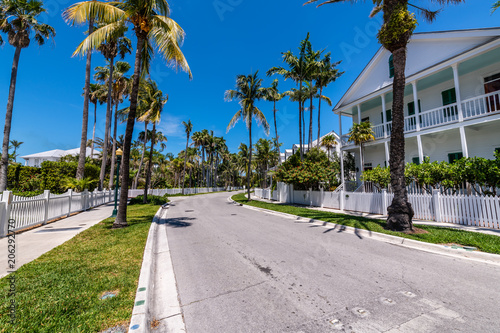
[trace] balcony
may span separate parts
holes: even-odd
[[[460,117],[459,111],[457,103],[448,105],[422,112],[416,115],[405,117],[404,122],[404,128],[405,134],[413,132],[460,122],[474,118],[496,114],[500,114],[500,91],[482,95],[462,101],[461,104],[462,110],[462,117]],[[379,124],[372,127],[374,134],[376,140],[390,137],[392,128],[392,122],[388,122],[384,124]],[[341,137],[343,147],[354,145],[354,143],[348,141],[349,135],[346,134]]]

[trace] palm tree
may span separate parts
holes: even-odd
[[[159,138],[159,142],[164,142],[166,139],[161,132],[157,133],[156,130],[156,125],[160,123],[163,106],[168,102],[168,95],[164,96],[162,91],[158,89],[157,83],[150,79],[146,79],[141,96],[141,104],[147,106],[142,115],[139,119],[139,121],[145,121],[145,123],[149,122],[153,124],[153,128],[151,132],[151,145],[148,166],[146,173],[146,179],[144,191],[143,202],[146,204],[148,187],[151,179],[152,161],[155,143]]]
[[[127,207],[129,175],[130,151],[137,107],[140,78],[148,73],[154,50],[152,43],[156,44],[158,51],[168,63],[189,73],[190,78],[192,77],[188,64],[180,49],[184,36],[184,32],[180,26],[169,17],[170,11],[168,3],[164,0],[148,1],[126,0],[122,2],[111,2],[91,1],[74,4],[68,10],[65,16],[67,20],[80,23],[88,20],[84,13],[97,13],[98,21],[107,23],[88,36],[79,46],[76,52],[81,53],[97,48],[101,43],[106,41],[112,32],[120,27],[122,23],[131,23],[137,39],[135,58],[133,82],[130,97],[130,108],[126,127],[122,159],[122,190],[120,194],[120,202],[117,216],[113,225],[114,228],[127,226]]]
[[[330,161],[330,151],[334,146],[338,144],[338,143],[336,140],[334,135],[331,134],[326,136],[321,140],[321,145],[327,148],[328,154],[328,158]]]
[[[370,122],[362,122],[360,123],[354,123],[349,133],[348,132],[349,137],[349,141],[351,141],[360,146],[360,165],[361,165],[360,169],[362,172],[364,168],[363,149],[363,144],[368,141],[375,140],[374,133]]]
[[[235,99],[239,100],[241,108],[233,117],[229,123],[227,128],[227,132],[241,119],[245,122],[249,132],[249,152],[247,178],[247,192],[248,200],[250,200],[250,189],[251,185],[250,180],[252,157],[252,119],[255,118],[258,124],[262,125],[267,135],[269,131],[269,125],[264,115],[260,109],[255,106],[255,102],[265,98],[265,88],[261,88],[262,80],[258,78],[258,70],[254,74],[246,75],[238,75],[236,79],[236,90],[227,90],[225,93],[225,97],[226,101],[231,101]]]
[[[266,100],[274,102],[273,103],[273,112],[274,124],[276,140],[276,149],[279,155],[279,138],[277,130],[276,115],[276,102],[280,101],[285,95],[286,94],[280,93],[279,94],[278,85],[278,79],[275,79],[269,88],[266,88]]]
[[[430,22],[434,21],[440,10],[434,11],[411,4],[406,0],[372,0],[375,6],[369,16],[373,16],[382,12],[384,22],[377,36],[380,44],[392,54],[394,67],[392,126],[390,146],[390,159],[391,187],[394,193],[394,198],[388,209],[388,215],[387,224],[390,229],[406,232],[413,231],[412,218],[414,214],[412,207],[408,200],[404,175],[405,165],[404,115],[405,68],[406,64],[407,45],[417,25],[415,15],[408,10],[409,6],[415,8],[423,15],[424,19]],[[465,0],[435,0],[440,4],[459,4]],[[329,3],[344,2],[357,2],[354,0],[325,0],[319,6]],[[317,2],[319,0],[310,0],[305,4]]]
[[[318,71],[315,75],[316,86],[319,90],[319,96],[322,96],[322,92],[324,88],[325,88],[343,74],[343,72],[339,72],[335,67],[340,64],[340,61],[332,63],[331,60],[331,53],[325,54],[318,67]],[[321,102],[322,98],[319,98],[318,105],[318,123],[317,144],[319,148],[320,142],[320,125],[321,121],[320,118],[321,106]]]
[[[192,136],[192,140],[195,147],[195,148],[199,149],[202,155],[201,167],[202,177],[203,179],[204,169],[205,156],[204,149],[204,137],[203,132],[196,131],[198,132],[194,132]]]
[[[499,8],[500,8],[500,1],[496,1],[492,6],[491,12],[493,13],[495,11]]]
[[[102,190],[103,187],[108,155],[107,152],[107,144],[109,140],[111,124],[113,101],[112,91],[113,85],[114,60],[118,55],[123,60],[127,53],[131,53],[132,45],[131,40],[124,36],[127,29],[123,23],[111,32],[111,35],[97,48],[108,62],[109,64],[107,68],[107,75],[101,78],[103,82],[107,82],[107,103],[105,127],[105,144],[103,150],[98,190]],[[103,26],[102,22],[99,26]]]
[[[10,140],[11,147],[14,149],[13,154],[12,154],[14,158],[14,163],[17,163],[17,149],[25,142],[21,142],[16,140]]]
[[[89,87],[89,102],[93,104],[94,104],[94,115],[93,130],[92,137],[91,154],[91,158],[93,158],[94,154],[94,146],[95,136],[96,122],[97,106],[98,102],[101,106],[104,101],[105,95],[103,91],[103,87],[101,84],[95,83],[91,83]],[[85,95],[85,89],[84,87],[84,91],[83,95]]]
[[[193,126],[190,120],[189,119],[187,123],[184,121],[182,122],[185,128],[186,138],[186,150],[184,161],[184,167],[182,179],[183,179],[182,190],[182,194],[184,194],[184,187],[185,189],[184,182],[185,174],[186,170],[187,156],[189,141],[190,134],[192,130]]]
[[[41,1],[35,0],[28,1],[20,0],[4,0],[0,2],[0,30],[8,35],[8,41],[15,49],[11,73],[8,99],[5,118],[4,133],[2,148],[2,156],[0,160],[0,191],[5,191],[7,187],[7,174],[9,158],[8,154],[13,110],[18,68],[21,50],[28,47],[31,41],[31,33],[37,44],[41,46],[45,43],[45,39],[53,38],[55,34],[54,28],[38,21],[38,17],[42,14],[46,12]]]
[[[292,79],[299,87],[299,91],[302,91],[302,84],[309,78],[313,68],[312,63],[308,61],[308,54],[311,52],[312,48],[309,38],[309,32],[305,39],[300,42],[299,53],[299,57],[296,56],[290,51],[282,53],[284,62],[288,65],[289,69],[286,69],[282,67],[273,67],[267,71],[267,76],[270,76],[274,74],[278,74],[283,76],[285,80]],[[300,152],[301,160],[303,160],[303,153],[302,148],[303,144],[302,127],[302,121],[304,108],[303,105],[303,101],[299,101],[299,132]]]

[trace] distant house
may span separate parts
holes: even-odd
[[[285,162],[286,160],[298,151],[299,151],[300,144],[294,144],[291,149],[285,149],[285,153],[280,153],[280,159],[281,163]],[[327,148],[323,146],[321,146],[321,142],[323,138],[329,135],[333,135],[334,136],[336,141],[340,143],[340,137],[336,132],[332,131],[320,137],[320,149],[326,152],[327,152]],[[330,152],[333,156],[333,152],[337,152],[338,155],[340,152],[340,146],[341,145],[337,144],[330,151]],[[304,153],[308,152],[309,149],[307,144],[303,144],[303,149]],[[318,140],[314,140],[312,143],[312,147],[316,147],[317,145]]]
[[[25,166],[40,167],[41,163],[45,161],[58,161],[61,157],[69,155],[75,156],[80,154],[80,148],[73,148],[75,149],[65,150],[58,149],[22,156],[20,157],[25,160]],[[86,156],[91,156],[91,148],[87,147],[86,150]],[[101,152],[94,149],[94,158],[97,158]]]

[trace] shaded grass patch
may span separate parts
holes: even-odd
[[[500,237],[493,235],[479,233],[450,228],[419,225],[418,229],[425,231],[412,234],[408,234],[392,231],[387,229],[387,225],[385,220],[380,220],[321,211],[279,203],[271,203],[253,200],[248,201],[244,194],[237,194],[231,197],[237,202],[255,207],[267,209],[279,212],[286,213],[311,219],[315,219],[332,223],[396,236],[436,244],[446,244],[453,243],[475,247],[480,251],[497,254],[500,254]]]

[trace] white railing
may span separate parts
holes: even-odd
[[[458,114],[457,105],[458,104],[454,103],[446,106],[444,106],[427,111],[423,112],[419,114],[420,122],[420,128],[428,128],[438,126],[449,123],[458,122],[459,118]]]
[[[409,132],[416,131],[417,128],[416,123],[416,116],[409,116],[411,117],[406,117],[404,120],[404,130],[405,132]]]
[[[240,187],[212,187],[208,188],[184,188],[184,194],[193,194],[206,193],[237,190],[243,189]],[[182,188],[174,188],[170,189],[148,189],[148,195],[154,195],[158,196],[171,195],[182,194]],[[139,195],[144,195],[144,189],[134,189],[128,191],[128,198],[134,198]]]
[[[385,137],[384,124],[379,124],[381,125],[376,125],[372,127],[373,133],[374,131],[374,136],[376,139],[383,138]]]
[[[82,211],[113,201],[114,197],[114,191],[97,191],[90,192],[86,190],[80,193],[74,192],[71,190],[63,194],[52,194],[47,190],[43,194],[32,197],[26,197],[14,196],[8,191],[2,192],[2,200],[0,203],[0,237],[6,236],[8,220],[14,220],[14,227],[8,230],[17,231],[35,226],[41,224],[45,224],[49,221],[68,216],[73,213]]]
[[[453,195],[441,194],[438,190],[434,190],[432,194],[408,194],[408,199],[414,209],[414,219],[444,222],[473,226],[500,229],[500,197],[472,195]],[[384,190],[378,193],[349,192],[342,190],[338,192],[294,190],[292,185],[278,183],[277,190],[277,199],[272,199],[280,202],[287,203],[330,208],[347,210],[373,214],[387,215],[387,209],[395,195]],[[255,196],[268,199],[267,189],[255,189]]]
[[[463,118],[466,119],[472,118],[489,114],[500,111],[500,91],[495,92],[472,98],[463,101],[462,106]]]

